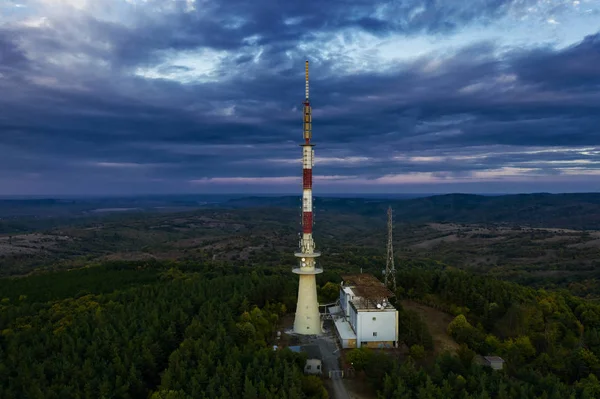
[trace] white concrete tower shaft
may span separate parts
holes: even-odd
[[[300,241],[299,251],[294,254],[299,260],[299,267],[293,269],[294,273],[299,275],[299,287],[297,305],[294,324],[294,333],[308,335],[322,334],[318,304],[316,284],[316,274],[323,273],[322,269],[316,267],[316,258],[321,254],[315,251],[315,246],[312,234],[313,218],[312,195],[312,169],[314,165],[314,146],[311,142],[312,134],[312,114],[309,99],[309,64],[306,60],[305,69],[305,98],[303,110],[303,135],[305,143],[301,144],[302,150],[303,182],[302,209],[302,237]]]

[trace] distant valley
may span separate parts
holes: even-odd
[[[491,196],[453,194],[420,198],[396,199],[319,197],[315,199],[315,237],[324,254],[322,261],[328,270],[359,269],[380,269],[384,261],[386,237],[386,210],[389,205],[394,208],[395,228],[394,243],[399,264],[431,260],[450,266],[540,287],[568,288],[578,295],[593,297],[600,295],[600,287],[596,281],[600,274],[600,201],[600,194],[546,194]],[[259,197],[215,198],[210,202],[190,197],[60,201],[44,200],[0,202],[1,211],[14,216],[1,220],[0,253],[0,276],[19,275],[37,271],[76,268],[104,260],[185,259],[207,259],[238,263],[242,267],[266,266],[287,269],[296,262],[293,256],[299,229],[299,197]]]

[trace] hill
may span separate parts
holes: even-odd
[[[554,227],[578,229],[600,229],[600,193],[548,194],[533,194],[491,196],[464,194],[452,194],[413,198],[381,197],[362,198],[317,196],[314,201],[316,215],[331,212],[354,214],[368,217],[381,215],[389,205],[393,206],[397,220],[410,223],[447,222],[472,223],[501,223],[541,227]],[[191,211],[196,209],[289,208],[300,208],[301,196],[256,196],[244,197],[237,195],[174,195],[112,198],[32,199],[0,199],[0,233],[24,232],[50,228],[82,218],[96,218],[135,213],[170,213]]]
[[[353,213],[364,216],[374,216],[382,214],[388,206],[393,206],[397,221],[410,223],[447,222],[470,223],[501,223],[537,227],[552,227],[576,229],[600,229],[600,193],[588,193],[556,194],[541,193],[529,194],[491,196],[464,194],[451,194],[409,199],[341,198],[316,197],[314,201],[315,213],[334,212]],[[301,205],[301,199],[296,195],[286,197],[250,197],[233,199],[212,206],[230,208],[271,207],[297,208]]]
[[[395,214],[394,244],[398,264],[417,265],[446,264],[478,274],[486,274],[532,286],[548,288],[569,288],[573,293],[586,297],[600,297],[599,266],[600,231],[580,231],[580,227],[596,229],[600,215],[600,194],[531,195],[487,196],[455,194],[407,199],[316,198],[315,239],[324,256],[320,260],[327,270],[349,268],[370,268],[381,270],[385,264],[386,226],[386,208],[392,204]],[[298,243],[300,201],[297,196],[235,198],[182,211],[105,212],[87,216],[52,218],[14,218],[7,222],[5,234],[0,234],[0,276],[21,275],[36,271],[80,268],[106,260],[212,260],[235,263],[241,267],[267,266],[287,271],[296,261],[293,252]],[[11,229],[9,223],[28,226],[24,229]],[[105,202],[105,206],[115,207],[115,203]]]

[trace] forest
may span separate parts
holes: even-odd
[[[27,277],[10,282],[1,279],[0,324],[0,398],[327,398],[322,380],[302,374],[303,354],[271,350],[279,319],[294,309],[296,282],[285,273],[265,267],[253,270],[212,262],[175,262],[115,261],[87,268]],[[461,346],[456,354],[444,353],[433,356],[431,336],[418,314],[400,308],[401,340],[411,351],[400,359],[378,350],[355,350],[348,353],[381,398],[595,398],[600,396],[600,306],[564,291],[545,291],[472,274],[439,264],[435,267],[399,268],[397,300],[409,298],[455,315],[447,331]],[[476,362],[477,355],[500,355],[506,362],[504,370],[495,372]],[[339,278],[333,272],[319,280],[321,295],[332,295],[328,288]]]
[[[6,234],[0,235],[0,295],[0,398],[328,398],[327,381],[302,374],[305,355],[271,348],[283,320],[295,311],[297,282],[291,272],[297,230],[296,211],[287,207],[244,208],[246,200],[236,199],[224,207],[169,213],[142,212],[79,218],[75,220],[5,221]],[[402,220],[399,211],[394,238],[398,287],[394,304],[399,309],[400,353],[375,350],[350,350],[345,353],[376,398],[575,398],[600,398],[600,289],[597,278],[598,232],[548,228],[562,218],[546,219],[542,227],[512,225],[500,216],[504,210],[533,208],[545,215],[572,206],[573,221],[581,220],[578,210],[593,206],[597,198],[582,196],[559,200],[555,197],[524,198],[512,197],[499,207],[500,198],[467,198],[461,206],[458,196],[407,200],[416,219],[424,204],[440,207],[424,224]],[[318,276],[318,292],[322,302],[334,301],[341,275],[362,270],[379,276],[385,264],[385,212],[377,216],[363,200],[360,213],[350,213],[354,199],[324,200],[315,223],[315,239],[324,255],[321,260],[326,272]],[[439,351],[421,313],[401,306],[407,300],[452,315],[446,332],[457,344],[457,351]],[[496,207],[497,223],[465,224],[490,207]],[[481,356],[500,356],[505,360],[504,371],[494,371],[482,365]],[[454,205],[464,223],[448,217]]]
[[[275,352],[270,348],[279,317],[286,313],[285,302],[293,290],[285,276],[246,271],[239,273],[232,269],[210,270],[208,265],[192,264],[172,265],[115,262],[90,269],[62,272],[49,277],[60,282],[51,290],[44,290],[41,279],[14,287],[2,285],[4,297],[0,305],[0,398],[147,398],[253,398],[324,398],[326,394],[320,380],[303,376],[304,356],[288,351]]]
[[[572,295],[567,290],[551,292],[529,288],[487,277],[476,276],[451,268],[440,270],[406,269],[400,270],[397,277],[401,283],[397,298],[408,298],[456,315],[448,327],[448,332],[461,346],[455,356],[447,352],[426,360],[426,351],[431,349],[431,335],[415,313],[400,311],[401,338],[410,348],[409,357],[400,363],[386,354],[360,349],[347,354],[378,390],[379,398],[535,398],[544,399],[573,398],[600,398],[600,306]],[[504,371],[493,371],[476,361],[479,355],[501,356],[505,360]]]

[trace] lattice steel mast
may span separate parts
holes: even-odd
[[[388,224],[387,222],[388,230],[387,255],[386,267],[385,272],[385,284],[388,288],[391,282],[392,287],[394,294],[396,291],[396,272],[394,264],[393,237],[393,226],[392,209],[390,205],[387,212],[388,218]]]

